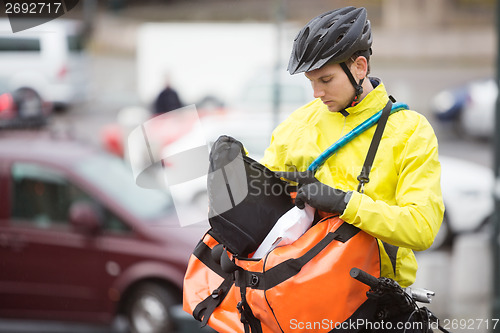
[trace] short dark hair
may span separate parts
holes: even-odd
[[[368,67],[367,70],[367,77],[370,72],[371,67],[370,64],[370,60],[371,50],[361,50],[363,51],[358,51],[353,54],[349,59],[345,61],[346,65],[349,66],[360,56],[364,56],[366,58]]]

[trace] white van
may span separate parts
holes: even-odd
[[[15,91],[21,89],[30,89],[35,91],[40,95],[41,99],[52,103],[57,107],[65,107],[77,102],[82,102],[87,98],[88,88],[88,82],[87,59],[84,48],[84,31],[82,22],[73,20],[57,19],[24,31],[13,33],[8,19],[0,19],[0,88],[6,91]]]

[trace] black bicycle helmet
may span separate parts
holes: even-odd
[[[324,13],[311,20],[298,34],[294,41],[292,52],[288,66],[288,71],[292,74],[311,71],[320,68],[328,62],[342,63],[349,59],[353,54],[359,51],[366,51],[368,56],[370,55],[372,42],[371,27],[370,22],[367,18],[367,12],[365,8],[356,8],[352,6],[338,9]]]

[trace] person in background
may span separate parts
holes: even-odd
[[[155,101],[153,107],[154,115],[158,115],[174,110],[181,108],[183,105],[176,90],[171,86],[170,80],[167,76],[166,83],[164,89],[160,92]]]

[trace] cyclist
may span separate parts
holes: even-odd
[[[364,187],[364,191],[356,191],[358,184],[357,176],[363,165],[375,128],[365,131],[327,160],[315,174],[315,181],[299,188],[295,204],[302,209],[306,203],[323,212],[340,214],[340,218],[377,238],[379,243],[381,262],[381,275],[396,280],[403,288],[411,285],[416,278],[417,264],[413,251],[421,251],[430,247],[439,229],[444,213],[440,184],[440,164],[438,160],[438,145],[434,131],[424,116],[414,111],[404,110],[392,114],[387,122],[370,175],[370,181]],[[271,142],[261,162],[272,170],[282,172],[283,177],[292,180],[297,180],[297,172],[303,172],[315,158],[336,141],[372,115],[383,109],[390,98],[379,78],[369,77],[372,40],[371,28],[365,8],[346,7],[324,13],[311,20],[299,33],[295,39],[288,67],[290,74],[305,73],[305,77],[311,82],[315,99],[294,112],[274,130]],[[394,322],[407,320],[408,314],[404,314],[401,318],[393,318]]]

